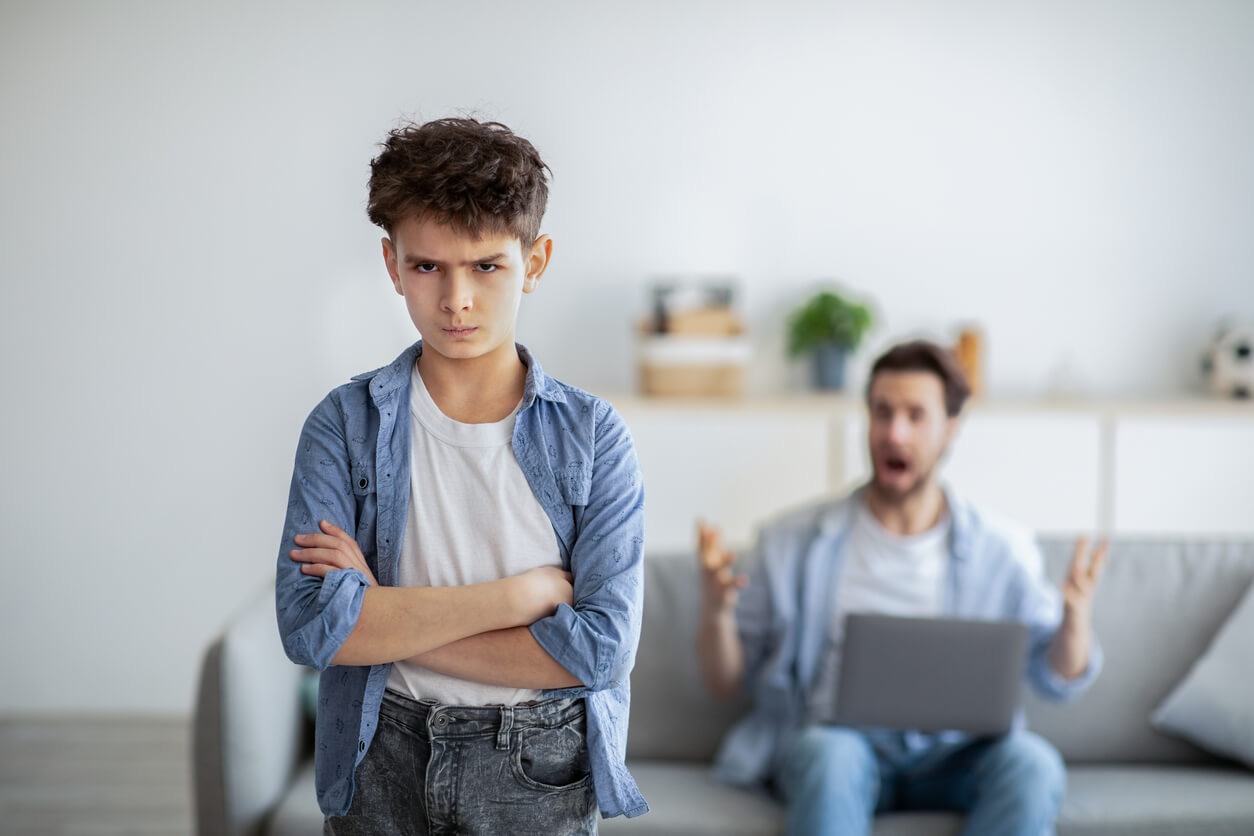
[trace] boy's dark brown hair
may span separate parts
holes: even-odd
[[[410,216],[433,220],[474,236],[509,234],[518,238],[526,250],[536,241],[547,201],[546,171],[552,174],[533,145],[499,122],[482,122],[468,118],[446,118],[420,124],[410,122],[391,131],[378,156],[372,160],[367,211],[370,220],[391,234],[398,222]]]
[[[920,371],[933,373],[939,378],[942,384],[947,415],[952,418],[958,415],[970,393],[970,387],[965,374],[951,351],[927,340],[917,340],[895,345],[878,358],[872,366],[866,389],[866,397],[869,405],[872,384],[880,372],[897,372]]]

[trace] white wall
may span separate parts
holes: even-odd
[[[1222,314],[1254,317],[1254,97],[1254,5],[1243,0],[1001,3],[986,0],[776,3],[267,3],[11,3],[0,6],[0,356],[2,491],[0,710],[188,710],[200,646],[272,568],[298,424],[319,397],[349,374],[387,362],[413,335],[379,265],[378,236],[362,213],[368,157],[400,113],[426,119],[465,109],[504,121],[534,140],[557,174],[546,228],[556,236],[556,259],[540,293],[525,302],[520,335],[558,376],[601,391],[627,390],[632,382],[629,325],[652,274],[726,271],[739,275],[758,351],[752,385],[761,392],[795,387],[799,370],[780,359],[780,317],[820,277],[835,277],[873,297],[883,318],[866,354],[908,330],[947,334],[957,321],[980,320],[988,331],[990,391],[1008,396],[1071,389],[1102,395],[1168,394],[1192,386],[1197,346]]]

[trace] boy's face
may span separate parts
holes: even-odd
[[[404,297],[410,317],[423,339],[423,349],[453,360],[466,360],[513,352],[516,319],[522,293],[532,293],[545,269],[551,252],[551,238],[542,235],[526,253],[517,238],[507,234],[476,239],[450,226],[412,216],[397,223],[390,236],[382,239],[385,261],[396,292]]]

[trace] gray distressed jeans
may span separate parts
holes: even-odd
[[[585,744],[585,712],[583,699],[557,699],[510,706],[450,706],[414,701],[388,691],[383,697],[376,734],[356,772],[354,798],[346,816],[325,818],[324,836],[379,836],[384,833],[411,836],[443,836],[447,834],[517,835],[596,834],[597,808]]]

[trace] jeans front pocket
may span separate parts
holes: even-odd
[[[556,728],[524,728],[517,731],[513,751],[513,770],[520,783],[532,789],[547,792],[571,790],[587,786],[591,778],[586,743],[584,718],[582,715]]]

